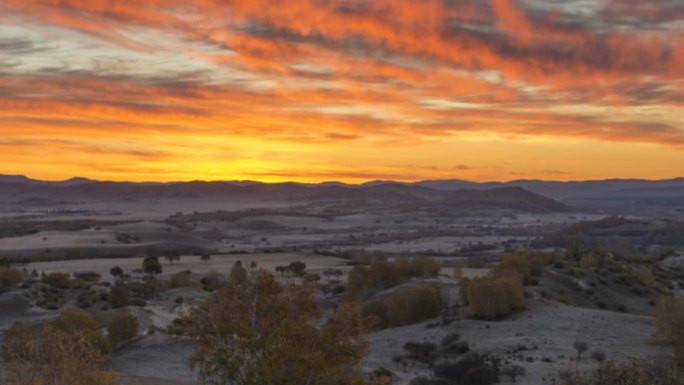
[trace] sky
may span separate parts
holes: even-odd
[[[677,0],[152,0],[137,1],[83,0],[0,0],[0,174],[23,174],[52,181],[77,176],[108,180],[155,181],[185,180],[340,181],[451,179],[483,181],[524,179],[577,180],[616,178],[662,179],[684,176],[684,2]]]

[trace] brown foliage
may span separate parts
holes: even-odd
[[[84,331],[68,333],[52,325],[47,325],[37,337],[27,324],[17,323],[10,330],[6,336],[2,351],[3,358],[6,362],[6,374],[1,382],[6,385],[112,385],[116,383],[116,375],[100,369],[106,358],[93,343],[89,335]]]
[[[319,326],[323,311],[314,298],[314,288],[309,284],[281,286],[267,271],[259,271],[253,276],[245,276],[243,280],[231,280],[220,292],[217,298],[208,300],[183,319],[184,330],[196,343],[197,349],[190,362],[191,366],[199,371],[203,384],[220,385],[242,385],[261,384],[265,385],[312,384],[350,384],[358,379],[355,369],[367,350],[367,344],[362,336],[368,325],[361,315],[361,308],[355,304],[343,304],[326,324]]]
[[[519,280],[514,277],[508,276],[501,276],[499,277],[484,277],[472,279],[468,285],[467,292],[468,305],[473,316],[489,320],[498,319],[512,313],[522,309],[524,306],[524,291],[523,286]]]

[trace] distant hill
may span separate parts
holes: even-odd
[[[504,187],[484,190],[457,190],[453,192],[446,198],[445,203],[450,205],[470,207],[472,209],[492,209],[511,210],[527,212],[555,212],[570,211],[569,207],[554,200],[531,192],[519,187]]]
[[[536,212],[566,211],[571,207],[590,207],[595,209],[616,208],[660,207],[664,210],[684,212],[684,178],[657,181],[612,179],[612,180],[566,182],[531,180],[480,183],[461,180],[431,180],[412,183],[389,181],[374,181],[358,185],[335,182],[326,182],[318,184],[289,182],[281,183],[264,183],[252,181],[202,181],[159,183],[108,182],[77,178],[56,182],[34,180],[24,176],[0,175],[0,202],[21,202],[25,200],[48,199],[54,202],[80,202],[125,200],[141,202],[170,199],[213,199],[226,200],[237,199],[295,201],[302,203],[335,204],[359,209],[396,206],[409,209],[442,210],[458,211],[459,208],[473,210],[512,210]]]

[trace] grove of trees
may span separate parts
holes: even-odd
[[[281,285],[270,273],[260,270],[254,274],[241,276],[239,280],[230,280],[221,290],[216,298],[210,299],[192,311],[181,323],[183,331],[194,340],[197,348],[191,359],[191,367],[197,370],[204,385],[244,385],[355,384],[361,379],[357,366],[367,351],[367,343],[364,337],[370,321],[362,316],[360,306],[352,303],[341,304],[335,313],[321,325],[322,309],[314,297],[314,289],[310,283]]]

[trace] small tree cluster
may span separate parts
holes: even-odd
[[[197,349],[190,362],[192,368],[197,369],[203,384],[212,385],[247,385],[352,384],[360,379],[357,368],[367,349],[367,344],[363,336],[368,326],[366,321],[362,318],[359,306],[351,303],[342,304],[326,323],[321,324],[322,312],[319,303],[315,300],[313,287],[308,283],[283,286],[277,282],[273,276],[262,270],[246,277],[244,281],[229,281],[215,298],[208,300],[182,320],[182,330],[195,341]]]
[[[524,289],[522,283],[514,277],[508,276],[501,276],[495,277],[489,276],[487,277],[481,277],[472,279],[468,285],[467,290],[467,297],[469,309],[474,317],[491,320],[499,319],[505,316],[520,310],[524,307]]]
[[[437,275],[440,270],[440,263],[433,258],[429,257],[417,257],[412,259],[398,259],[393,262],[389,262],[385,259],[377,258],[371,262],[368,266],[362,265],[355,266],[350,272],[348,276],[346,291],[346,297],[350,300],[363,300],[379,290],[390,288],[412,277],[432,277]]]
[[[492,275],[497,276],[513,276],[520,280],[525,286],[533,283],[547,265],[551,263],[555,256],[553,254],[533,251],[521,251],[504,257],[503,260],[492,269]]]
[[[378,320],[377,327],[379,328],[392,327],[406,325],[437,317],[441,313],[443,305],[441,291],[436,287],[429,285],[423,285],[401,289],[383,301],[370,302],[364,306],[363,311],[365,315],[372,316]]]
[[[102,353],[100,348],[94,344],[90,333],[86,330],[66,331],[54,325],[48,325],[38,332],[34,331],[26,322],[17,322],[6,332],[3,346],[0,350],[0,354],[5,362],[5,375],[0,377],[0,383],[7,385],[43,384],[56,385],[112,385],[116,383],[116,376],[112,373],[104,371],[102,367],[106,359],[106,355]]]
[[[292,274],[297,277],[303,277],[306,273],[306,263],[299,261],[292,261],[289,265],[285,266],[284,265],[276,266],[275,270],[282,275],[287,274]]]

